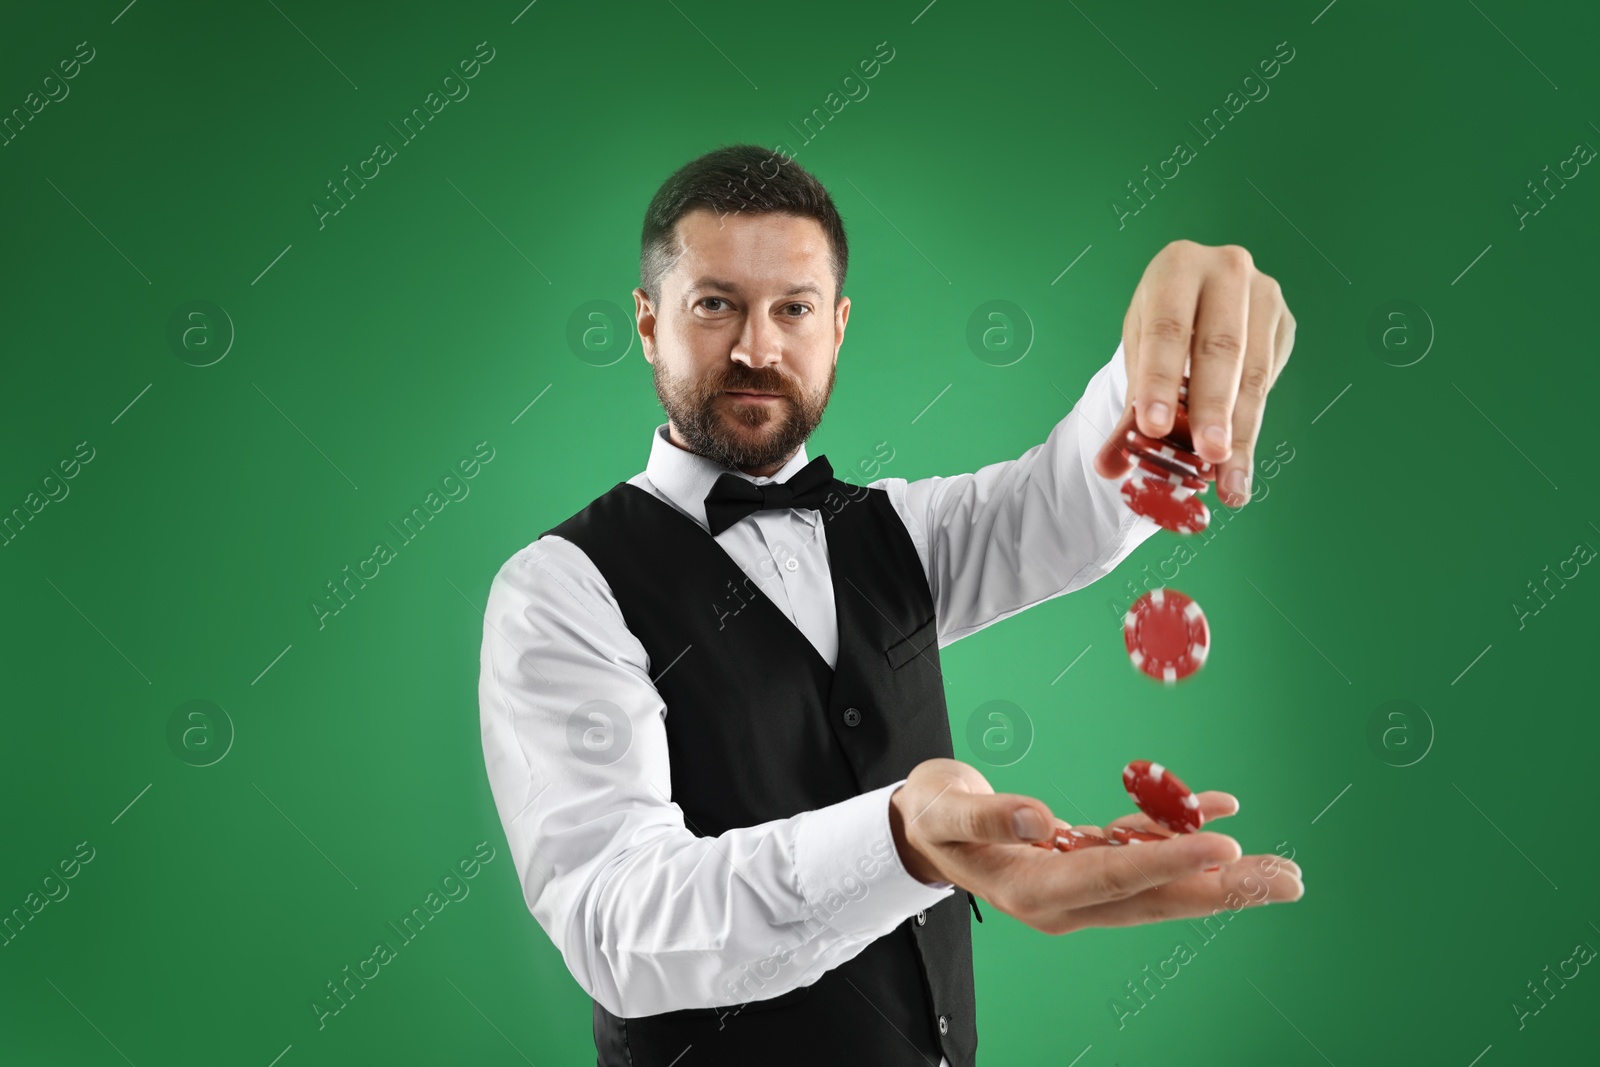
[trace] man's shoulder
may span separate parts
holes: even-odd
[[[642,475],[613,486],[566,519],[544,530],[532,541],[514,553],[500,566],[493,583],[497,586],[513,584],[532,592],[538,585],[557,582],[572,589],[604,581],[597,565],[582,545],[587,539],[582,536],[583,528],[614,510],[632,486],[643,490]]]
[[[545,533],[514,553],[499,567],[490,584],[489,600],[519,611],[536,604],[544,611],[563,611],[580,610],[593,615],[601,614],[602,605],[614,604],[609,583],[589,555],[576,543],[556,533]]]
[[[540,571],[551,572],[576,569],[588,563],[587,557],[578,546],[558,533],[545,532],[506,559],[498,569],[496,580],[514,574],[532,574]]]

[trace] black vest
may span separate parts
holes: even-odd
[[[900,780],[925,758],[953,757],[931,592],[912,540],[885,492],[835,480],[824,518],[840,640],[836,668],[831,668],[806,637],[700,525],[638,486],[620,483],[569,520],[548,531],[580,547],[609,584],[629,629],[641,641],[665,706],[673,797],[695,835],[711,836],[826,806]],[[942,1054],[953,1067],[974,1067],[977,1041],[968,895],[958,890],[915,919],[909,919],[809,985],[769,999],[623,1019],[594,1003],[593,1024],[599,1067],[668,1067],[692,1045],[686,1064],[716,1065],[936,1067]]]

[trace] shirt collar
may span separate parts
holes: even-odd
[[[758,485],[785,482],[808,463],[807,452],[803,443],[796,453],[774,476],[757,477],[724,466],[674,444],[669,437],[669,423],[663,423],[654,430],[651,450],[645,473],[653,486],[682,511],[709,530],[709,523],[705,515],[704,498],[721,475],[729,473]]]

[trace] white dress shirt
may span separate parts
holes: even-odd
[[[901,781],[826,807],[704,838],[692,832],[671,796],[666,707],[651,678],[671,665],[651,663],[598,570],[574,544],[555,535],[540,538],[511,557],[493,579],[486,608],[480,679],[481,730],[488,777],[526,903],[581,987],[610,1012],[624,1018],[749,1002],[749,993],[732,994],[734,976],[782,947],[792,954],[754,999],[766,999],[811,983],[908,919],[955,891],[949,884],[925,885],[905,872],[894,847],[888,819],[889,798]],[[1093,458],[1125,406],[1126,372],[1121,346],[1091,379],[1078,405],[1021,457],[950,477],[877,479],[910,534],[933,592],[940,648],[1035,605],[1087,585],[1107,573],[1157,528],[1125,507],[1117,481],[1100,478]],[[838,635],[824,524],[815,509],[760,510],[731,525],[715,539],[833,666],[837,661]],[[629,480],[707,528],[702,498],[726,468],[671,443],[664,423],[654,433],[646,470]],[[622,714],[612,739],[621,755],[606,766],[573,755],[569,722],[576,708],[600,697]],[[862,880],[854,858],[886,854],[891,856],[841,908],[837,888],[844,879]],[[742,476],[757,484],[785,481],[809,461],[803,447],[773,478]],[[802,919],[831,912],[826,928]]]

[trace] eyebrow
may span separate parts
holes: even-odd
[[[707,277],[702,277],[694,282],[687,292],[691,294],[707,290],[718,290],[735,293],[739,292],[739,288],[733,283],[718,279]],[[799,295],[803,293],[811,293],[821,300],[824,295],[818,287],[810,283],[802,283],[794,286],[780,295],[784,298]]]

